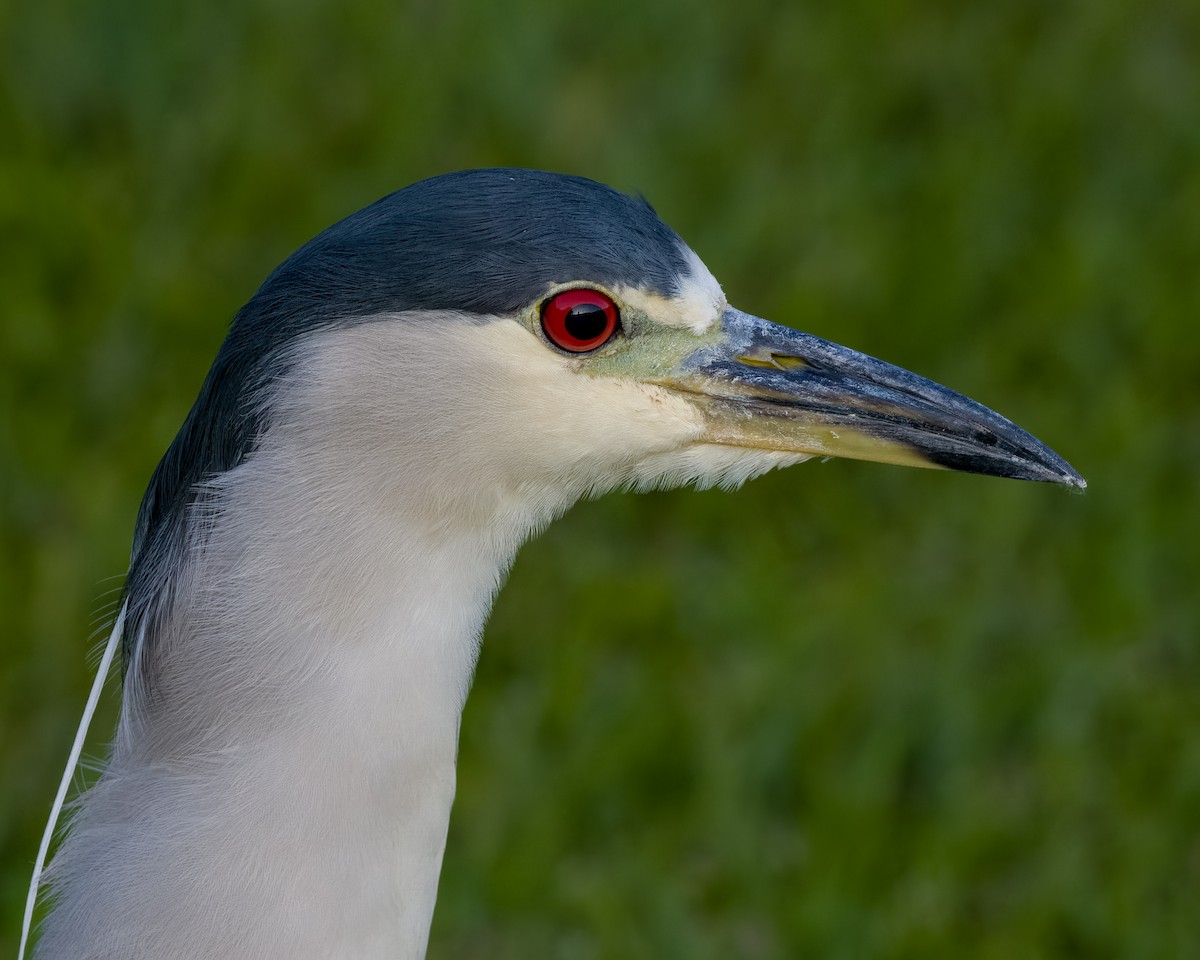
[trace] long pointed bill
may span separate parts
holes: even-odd
[[[953,470],[1086,487],[1084,479],[1058,454],[1005,418],[970,399],[936,383],[864,354],[729,308],[723,316],[724,338],[691,354],[674,374],[659,381],[663,386],[688,393],[705,412],[709,422],[708,440],[714,443]]]

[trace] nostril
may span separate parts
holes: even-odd
[[[810,362],[804,358],[792,355],[772,352],[770,355],[770,359],[775,366],[786,370],[795,369],[799,369],[812,366]]]
[[[778,370],[793,370],[814,367],[812,363],[803,357],[782,353],[770,352],[761,354],[745,354],[738,357],[739,361],[745,365]]]

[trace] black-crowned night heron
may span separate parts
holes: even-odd
[[[848,457],[1085,486],[1081,476],[1037,439],[977,403],[895,366],[735,310],[702,262],[646,203],[585,179],[503,168],[439,176],[397,192],[326,230],[284,262],[239,313],[187,419],[156,470],[141,505],[122,611],[113,634],[125,653],[122,711],[108,766],[83,798],[47,876],[56,895],[36,952],[41,958],[288,958],[411,958],[425,952],[454,788],[458,727],[489,605],[521,542],[581,498],[617,488],[730,485],[815,455]]]

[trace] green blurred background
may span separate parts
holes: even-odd
[[[767,3],[406,2],[279,0],[181,5],[144,0],[20,0],[0,6],[0,608],[0,947],[14,944],[31,861],[95,664],[94,617],[108,612],[144,483],[192,401],[229,318],[284,255],[332,221],[404,183],[456,168],[503,164],[571,171],[644,193],[711,266],[735,305],[909,366],[998,408],[1061,451],[1092,483],[1083,497],[1045,486],[853,463],[810,464],[759,480],[737,494],[679,492],[585,503],[522,552],[492,619],[463,729],[459,789],[431,945],[431,957],[1200,957],[1200,509],[1200,8],[1191,2]],[[116,695],[110,690],[88,752],[102,757]]]

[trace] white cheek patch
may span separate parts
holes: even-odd
[[[698,335],[705,333],[717,323],[728,304],[720,285],[697,255],[688,248],[683,249],[690,268],[680,279],[680,289],[673,297],[665,297],[643,289],[624,286],[617,288],[616,293],[629,306],[644,313],[654,321],[666,325],[686,328]]]
[[[429,490],[443,500],[456,491],[475,491],[483,498],[495,491],[567,491],[571,503],[585,492],[621,487],[642,460],[683,448],[701,439],[705,422],[693,403],[674,392],[630,378],[583,375],[578,360],[552,350],[514,318],[482,318],[431,312],[400,315],[312,336],[300,364],[304,387],[285,411],[283,397],[276,406],[289,428],[306,433],[305,448],[331,450],[330,474],[335,474],[356,456],[371,464],[377,484],[399,491],[397,497],[407,504],[414,490]]]

